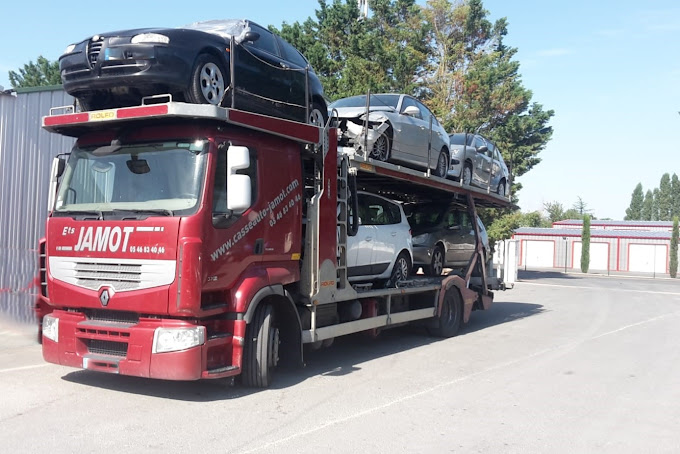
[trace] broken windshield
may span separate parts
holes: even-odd
[[[116,146],[110,153],[111,147],[74,148],[70,156],[59,189],[54,213],[78,215],[89,212],[102,213],[105,219],[107,212],[113,214],[122,212],[143,214],[158,213],[165,215],[184,215],[194,213],[198,208],[205,168],[208,145],[207,141],[200,140],[191,142],[180,142],[176,141]]]

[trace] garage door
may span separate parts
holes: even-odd
[[[608,270],[609,256],[609,243],[598,243],[590,242],[590,255],[589,270]],[[574,242],[573,253],[573,269],[580,269],[581,256],[582,250],[582,242]]]
[[[529,267],[550,268],[554,267],[554,250],[555,246],[553,241],[534,241],[524,240],[523,257],[525,266]]]
[[[667,267],[667,247],[664,245],[632,244],[629,247],[629,271],[666,273]]]

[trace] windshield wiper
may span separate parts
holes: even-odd
[[[139,210],[135,210],[132,212],[137,213],[144,213],[161,214],[167,216],[174,216],[174,214],[172,210],[166,209],[141,209]]]
[[[90,215],[96,215],[98,220],[104,220],[103,212],[98,210],[56,210],[52,213],[56,214],[68,216],[75,215],[81,215],[85,216]]]

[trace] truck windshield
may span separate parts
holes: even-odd
[[[54,214],[89,215],[96,213],[103,218],[106,213],[124,213],[128,216],[138,212],[142,215],[154,214],[170,216],[192,214],[198,209],[205,169],[208,146],[208,141],[199,140],[190,142],[175,141],[126,145],[112,148],[108,147],[74,148],[69,159],[59,189]]]

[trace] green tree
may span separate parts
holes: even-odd
[[[583,219],[582,240],[581,263],[581,271],[584,273],[588,273],[589,269],[590,254],[590,216],[586,214]]]
[[[654,203],[653,200],[653,193],[651,190],[647,190],[643,202],[643,207],[642,205],[640,220],[647,221],[652,220],[653,208]]]
[[[564,215],[565,212],[562,204],[556,201],[552,202],[544,202],[543,206],[548,215],[548,219],[551,224],[562,220],[566,219]]]
[[[678,178],[677,174],[674,173],[671,178],[671,201],[672,199],[671,217],[680,216],[680,181]]]
[[[653,199],[651,214],[651,219],[652,221],[656,221],[660,220],[660,214],[659,205],[660,193],[659,188],[655,188],[653,191],[653,196],[652,201]]]
[[[669,173],[665,173],[661,178],[659,187],[658,200],[658,220],[663,221],[669,221],[672,219],[671,214],[673,204],[671,186],[671,179]]]
[[[587,203],[579,196],[578,195],[577,200],[572,207],[580,216],[578,217],[582,218],[591,212],[592,211],[587,208]]]
[[[624,218],[626,220],[641,220],[643,203],[644,199],[642,183],[638,183],[633,192],[631,198],[631,202],[629,208],[626,209],[626,214]]]
[[[9,71],[9,81],[13,88],[24,88],[42,86],[58,85],[62,83],[60,75],[58,62],[51,62],[42,56],[38,56],[36,63],[30,61],[17,71]]]
[[[678,220],[678,216],[673,217],[673,225],[671,237],[670,250],[670,255],[669,270],[671,278],[676,278],[677,274],[678,266],[678,241],[679,233]]]

